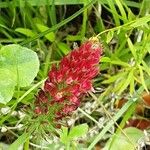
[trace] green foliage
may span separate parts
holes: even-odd
[[[57,45],[60,50],[61,50],[64,55],[68,54],[70,50],[70,49],[67,44],[66,44],[62,42],[58,42]]]
[[[62,128],[61,133],[56,128],[56,133],[59,133],[61,142],[66,146],[66,149],[81,149],[77,145],[82,145],[78,143],[78,139],[87,134],[89,129],[96,124],[100,128],[100,132],[94,138],[89,137],[88,140],[83,142],[85,149],[93,149],[96,143],[101,142],[107,132],[110,138],[107,143],[106,149],[111,146],[111,150],[116,149],[116,144],[119,149],[133,149],[138,139],[143,136],[144,133],[134,128],[123,129],[127,120],[134,115],[134,111],[138,102],[141,102],[142,92],[150,90],[150,28],[150,17],[149,13],[150,3],[146,0],[137,2],[126,0],[102,0],[98,1],[76,0],[68,0],[64,1],[56,0],[32,0],[28,1],[21,0],[9,1],[0,2],[0,52],[0,107],[6,106],[10,106],[11,112],[6,115],[0,115],[0,125],[13,127],[19,122],[30,128],[30,123],[18,117],[11,117],[12,110],[20,111],[20,106],[26,113],[26,106],[33,105],[34,96],[39,87],[47,76],[49,69],[51,65],[59,63],[60,58],[69,53],[73,46],[73,42],[82,43],[87,38],[93,36],[97,36],[100,40],[103,46],[103,56],[100,63],[101,73],[95,80],[93,87],[102,88],[101,95],[97,92],[91,96],[97,102],[97,106],[92,110],[92,114],[86,114],[84,107],[86,100],[78,111],[87,117],[80,120],[80,115],[78,116],[79,120],[77,123],[85,119],[90,124],[83,124],[75,126],[70,129],[66,127]],[[16,149],[22,144],[26,142],[24,149],[27,150],[32,142],[37,143],[33,147],[39,148],[42,144],[33,138],[29,142],[29,136],[36,133],[24,133],[24,131],[16,130],[15,135],[17,134],[18,138],[13,144],[14,138],[9,144],[13,143],[9,149]],[[130,97],[127,103],[117,112],[113,109],[116,113],[111,116],[112,112],[99,112],[99,108],[105,103],[112,108],[114,100],[124,97]],[[98,121],[98,117],[93,115],[95,110],[106,119],[106,124],[101,130],[101,125]],[[115,135],[110,135],[109,130],[122,117],[121,125],[116,130]],[[52,134],[49,130],[41,132],[37,129],[44,139]],[[26,115],[34,120],[33,113],[29,111]],[[55,147],[54,141],[49,147]],[[90,103],[91,98],[86,97]],[[106,113],[109,119],[105,118]],[[13,134],[13,129],[9,131]],[[40,62],[40,71],[39,68],[39,60]],[[110,97],[114,95],[115,98]],[[26,48],[21,46],[29,47]],[[87,148],[88,143],[89,147]]]
[[[69,139],[73,139],[83,136],[87,133],[88,129],[88,125],[86,124],[82,124],[77,126],[76,126],[71,129],[69,133]]]
[[[10,101],[13,95],[14,89],[15,86],[20,87],[22,87],[29,86],[33,80],[36,76],[38,72],[39,68],[39,61],[36,53],[29,49],[24,47],[19,46],[19,45],[14,44],[12,45],[3,46],[0,51],[0,68],[2,72],[1,71],[0,78],[1,87],[0,94],[1,92],[0,101],[1,103],[5,104]]]
[[[130,127],[131,128],[127,128],[123,130],[126,135],[126,136],[122,133],[121,133],[118,135],[117,136],[115,139],[115,142],[114,140],[112,144],[111,141],[112,139],[109,140],[104,149],[105,150],[127,150],[127,149],[131,150],[135,150],[135,146],[136,147],[139,145],[137,144],[140,139],[144,138],[144,133],[140,130],[136,128]]]
[[[15,31],[20,33],[28,37],[34,37],[36,35],[32,30],[25,28],[16,28]]]
[[[29,137],[30,136],[29,133],[24,133],[20,136],[19,137],[15,142],[10,145],[12,146],[9,146],[8,150],[18,150],[19,147],[26,142],[26,141]]]
[[[51,32],[46,35],[44,36],[51,42],[55,41],[55,34],[52,32]],[[49,28],[45,26],[40,24],[36,24],[37,28],[42,32],[43,32],[49,29]]]
[[[0,103],[6,104],[10,99],[11,101],[12,96],[13,96],[15,84],[16,84],[13,78],[13,73],[11,76],[11,72],[7,69],[5,69],[1,68],[0,71],[0,86],[1,84],[0,89]]]
[[[68,129],[69,128],[63,127],[62,128],[62,132],[58,133],[60,134],[60,141],[67,146],[69,143],[69,145],[78,138],[84,136],[86,133],[87,135],[88,129],[88,125],[86,124],[82,124],[71,128],[69,132]]]
[[[110,126],[111,128],[114,124],[126,111],[127,110],[134,104],[134,101],[131,100],[129,101],[122,107],[118,113],[117,112],[113,118],[113,120],[109,121],[105,127],[104,129],[103,127],[103,129],[95,138],[90,145],[89,144],[88,150],[91,150],[98,141],[100,141],[105,134],[110,128]]]

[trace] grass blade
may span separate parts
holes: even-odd
[[[114,120],[111,120],[100,133],[89,146],[87,149],[87,150],[91,150],[95,145],[105,134],[114,124],[114,121],[116,121],[130,108],[134,103],[134,101],[130,100],[120,109],[120,111],[115,115]]]
[[[51,28],[41,33],[36,36],[25,41],[19,44],[24,45],[25,45],[39,38],[44,36],[50,32],[51,32],[61,27],[69,22],[75,18],[79,15],[85,10],[95,3],[97,0],[92,0],[94,1],[89,2],[86,6],[82,8],[71,16],[66,19],[55,25]]]

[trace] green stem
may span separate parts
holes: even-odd
[[[66,150],[70,150],[70,142],[67,142],[66,149]]]
[[[81,31],[81,37],[84,38],[85,36],[86,31],[87,17],[87,9],[85,9],[83,13],[83,21]],[[86,6],[87,2],[88,1],[84,0],[84,6]]]
[[[24,146],[24,150],[29,150],[29,145],[30,141],[29,143],[29,138],[28,138],[25,143]]]

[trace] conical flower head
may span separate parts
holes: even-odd
[[[77,48],[72,51],[61,60],[59,66],[57,66],[53,65],[50,71],[49,71],[47,80],[45,81],[44,88],[40,90],[38,94],[35,102],[36,106],[35,113],[40,114],[47,113],[51,111],[51,107],[55,106],[55,111],[53,108],[53,114],[53,118],[58,119],[60,119],[70,114],[79,107],[80,103],[81,97],[89,91],[93,90],[92,83],[92,79],[99,74],[99,66],[98,66],[102,52],[102,49],[100,44],[98,40],[94,38],[92,38],[84,43],[78,48]]]

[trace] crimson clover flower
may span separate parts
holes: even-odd
[[[102,48],[97,38],[91,38],[80,46],[79,48],[76,48],[63,58],[60,62],[59,66],[53,65],[50,71],[49,71],[47,80],[45,81],[43,89],[41,89],[38,93],[36,97],[35,106],[35,113],[39,115],[40,114],[50,114],[54,120],[58,120],[63,118],[64,117],[69,115],[75,110],[79,107],[81,98],[84,95],[89,91],[93,91],[92,83],[92,79],[99,74],[99,66],[98,66],[101,56],[102,52]]]

